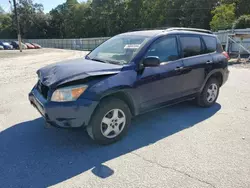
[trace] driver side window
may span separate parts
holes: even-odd
[[[177,60],[179,59],[179,55],[178,50],[176,37],[172,36],[170,37],[166,37],[162,39],[160,39],[156,41],[152,44],[150,48],[146,54],[145,59],[146,57],[155,56],[159,58],[161,63],[164,62],[172,61]]]

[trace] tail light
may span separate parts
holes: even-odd
[[[223,55],[228,59],[226,60],[230,60],[230,57],[227,52],[223,51],[225,52],[222,52],[222,56]]]

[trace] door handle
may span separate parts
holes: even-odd
[[[212,64],[214,62],[210,60],[209,60],[205,63],[208,64]]]
[[[185,68],[183,67],[177,67],[176,66],[175,71],[181,71]]]

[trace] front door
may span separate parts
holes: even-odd
[[[182,91],[179,87],[182,81],[182,73],[183,63],[180,57],[179,53],[177,40],[176,36],[168,36],[159,39],[153,43],[147,52],[144,58],[152,56],[155,56],[159,58],[161,62],[160,66],[156,67],[145,67],[142,73],[138,73],[137,80],[135,84],[136,90],[140,105],[140,110],[143,111],[153,107],[159,105],[163,104],[180,96]]]

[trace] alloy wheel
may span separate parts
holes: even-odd
[[[125,126],[126,122],[126,118],[125,114],[122,110],[118,109],[113,109],[106,113],[101,122],[101,133],[102,133],[104,137],[109,138],[109,139],[117,137],[123,130]]]
[[[213,103],[216,99],[218,94],[218,88],[217,84],[214,83],[210,85],[207,91],[207,100],[209,103]]]

